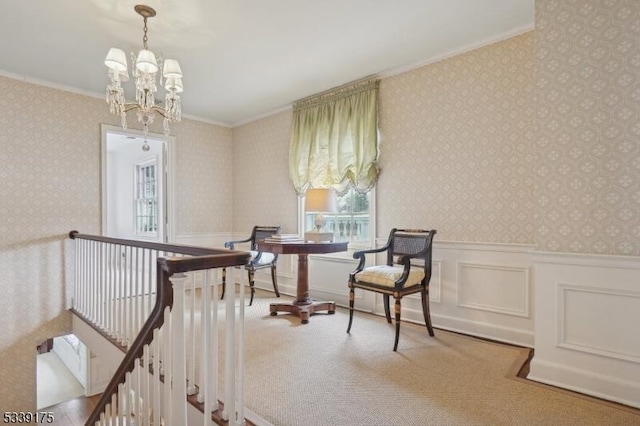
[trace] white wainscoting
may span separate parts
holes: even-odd
[[[535,252],[533,245],[447,242],[435,241],[434,247],[433,273],[430,288],[430,302],[433,325],[439,328],[535,348],[535,354],[531,364],[530,379],[640,408],[640,315],[640,258],[634,257]],[[348,274],[357,266],[350,253],[309,256],[309,275],[311,294],[314,298],[335,300],[340,306],[348,306]],[[280,289],[284,294],[296,295],[297,256],[279,256],[278,277]],[[227,233],[204,236],[180,236],[177,242],[221,248],[226,240],[247,237]],[[355,308],[384,315],[381,296],[359,291],[356,295]],[[419,294],[403,298],[402,319],[423,323]],[[256,273],[256,287],[273,290],[268,270]],[[386,237],[377,239],[376,244],[381,247],[386,241]],[[382,255],[370,262],[384,263]]]
[[[430,293],[430,303],[433,324],[438,327],[486,338],[533,347],[533,298],[531,246],[515,244],[494,244],[435,242],[434,247],[434,257]],[[309,279],[311,296],[318,299],[333,300],[340,306],[348,306],[348,275],[357,265],[351,250],[345,253],[309,256]],[[281,256],[278,265],[278,278],[281,291],[295,296],[296,270],[296,256]],[[357,290],[355,304],[356,309],[384,315],[382,296],[369,292]],[[419,293],[403,298],[402,319],[424,323]],[[268,272],[256,273],[256,286],[268,290],[272,289]],[[384,263],[383,256],[379,255],[376,260],[372,255],[367,264]],[[377,246],[386,244],[386,238],[377,239]]]
[[[559,253],[540,253],[534,255],[536,293],[535,346],[535,355],[531,363],[529,378],[537,381],[562,387],[640,408],[640,297],[640,258],[635,257],[586,255]]]
[[[432,276],[430,284],[430,303],[433,326],[463,333],[525,346],[533,347],[533,298],[531,245],[441,242],[435,242]],[[317,299],[334,300],[339,306],[348,306],[348,275],[357,265],[351,250],[345,253],[309,256],[309,279],[311,296]],[[278,275],[280,290],[286,294],[295,295],[297,256],[280,256],[278,264]],[[367,291],[357,290],[355,304],[356,309],[384,315],[382,296]],[[402,299],[402,319],[424,324],[419,293]],[[272,290],[269,272],[256,273],[256,287]],[[372,254],[367,264],[384,263],[385,259],[379,254],[376,259]],[[375,242],[379,246],[386,244],[386,238],[380,238]]]

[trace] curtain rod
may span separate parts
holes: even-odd
[[[360,79],[349,82],[342,85],[331,88],[326,90],[297,100],[293,102],[293,105],[302,102],[315,98],[324,96],[333,92],[341,90],[360,83],[363,83],[369,80],[373,80],[377,78],[377,74],[371,74],[371,75],[364,77]]]

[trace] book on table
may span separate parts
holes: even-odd
[[[304,242],[304,240],[300,235],[294,234],[275,234],[271,236],[266,238],[265,237],[265,242],[275,242],[279,243],[290,242]]]

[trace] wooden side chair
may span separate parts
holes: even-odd
[[[242,240],[224,242],[225,247],[234,250],[235,244],[242,243],[250,243],[250,249],[251,257],[246,267],[248,274],[251,294],[249,306],[251,306],[254,298],[255,289],[254,286],[254,279],[255,271],[264,268],[271,268],[271,274],[274,290],[277,297],[280,297],[277,281],[277,259],[278,255],[273,253],[258,251],[257,242],[280,232],[280,226],[254,226],[249,238]],[[226,269],[222,270],[222,293],[221,298],[224,298],[226,283]]]
[[[433,328],[431,323],[429,307],[429,285],[432,269],[432,243],[436,230],[394,229],[390,233],[386,246],[376,249],[358,251],[353,254],[354,259],[359,259],[359,266],[350,274],[348,285],[350,289],[349,300],[350,309],[347,333],[349,333],[352,325],[354,309],[355,289],[358,288],[383,294],[385,312],[388,323],[392,322],[390,312],[389,303],[390,295],[395,298],[395,316],[396,326],[395,341],[393,351],[397,351],[399,337],[401,314],[401,298],[406,295],[421,292],[422,305],[424,318],[429,335],[434,336]],[[369,253],[379,253],[386,252],[387,256],[385,265],[365,267],[365,255]]]

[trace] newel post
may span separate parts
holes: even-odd
[[[171,313],[171,368],[172,376],[170,381],[171,405],[171,420],[170,424],[177,425],[187,425],[187,402],[186,398],[187,392],[186,357],[186,337],[184,321],[185,311],[185,292],[187,280],[187,275],[183,273],[178,273],[171,276],[170,279],[173,287],[174,303]]]

